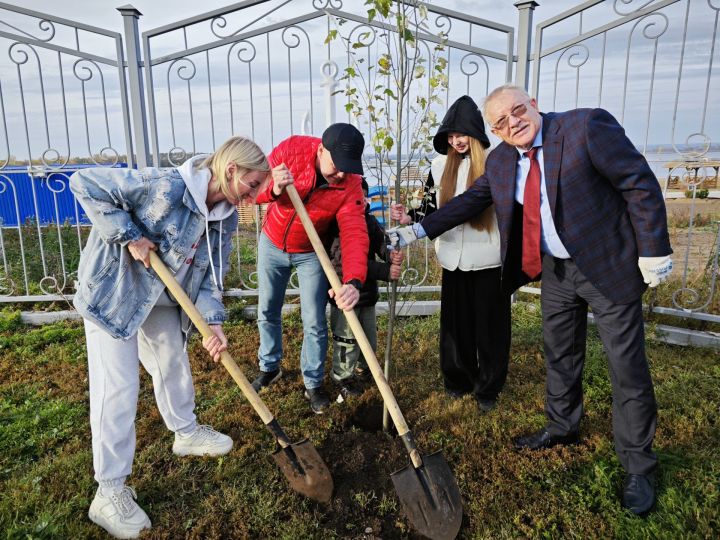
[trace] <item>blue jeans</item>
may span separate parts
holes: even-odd
[[[269,372],[279,369],[282,358],[282,330],[281,313],[287,286],[294,265],[297,270],[299,281],[302,320],[304,333],[300,363],[305,387],[311,389],[320,387],[323,381],[328,339],[326,312],[327,297],[329,285],[319,260],[315,253],[287,253],[273,245],[264,233],[259,238],[257,271],[258,275],[258,325],[260,337],[260,346],[258,354],[260,371]]]

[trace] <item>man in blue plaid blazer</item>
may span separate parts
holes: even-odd
[[[524,190],[533,157],[540,163],[540,255],[536,268],[543,271],[541,301],[547,374],[546,389],[546,428],[515,440],[516,447],[534,450],[578,442],[579,425],[583,410],[582,375],[586,347],[587,309],[590,305],[609,361],[613,395],[613,429],[616,452],[627,474],[622,504],[635,514],[646,515],[655,503],[654,471],[658,460],[651,449],[656,427],[656,403],[645,350],[641,297],[648,284],[655,286],[666,278],[672,270],[666,212],[661,189],[645,158],[635,148],[615,118],[603,109],[578,109],[561,113],[540,113],[535,102],[522,88],[506,85],[495,90],[486,98],[484,114],[494,133],[504,141],[488,155],[485,173],[466,191],[412,227],[394,229],[401,246],[427,234],[431,239],[479,214],[494,202],[501,236],[502,282],[510,291],[541,276],[528,276],[522,269]],[[394,206],[392,217],[398,219],[403,207]]]

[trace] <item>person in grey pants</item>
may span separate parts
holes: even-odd
[[[354,309],[369,342],[375,351],[377,344],[377,323],[375,307],[379,297],[378,281],[394,281],[400,279],[403,256],[402,251],[388,249],[388,240],[380,223],[370,212],[369,204],[366,200],[365,217],[369,240],[366,281],[360,289],[360,297]],[[338,402],[361,394],[365,383],[370,379],[370,372],[342,309],[338,308],[333,298],[330,298],[331,311],[330,324],[333,342],[333,367],[331,373],[331,378],[338,393]],[[332,263],[339,275],[342,275],[342,252],[339,234],[335,234],[329,252]],[[370,190],[364,178],[361,185],[366,199]]]
[[[124,483],[131,472],[135,449],[135,420],[139,390],[139,364],[151,375],[158,408],[166,426],[174,433],[173,452],[177,455],[221,455],[230,452],[233,442],[230,437],[198,423],[194,412],[195,396],[189,362],[185,348],[190,322],[150,265],[150,251],[155,251],[209,323],[214,335],[203,340],[203,345],[217,363],[228,344],[221,326],[226,317],[222,301],[222,278],[229,265],[229,257],[238,219],[236,205],[242,200],[252,200],[269,173],[269,163],[255,142],[242,137],[232,137],[210,156],[195,156],[177,168],[146,168],[141,170],[114,168],[92,168],[76,172],[70,179],[70,187],[92,223],[92,229],[81,256],[74,305],[84,319],[88,356],[93,463],[98,489],[87,516],[116,538],[135,538],[152,523],[142,508],[135,502],[136,492]]]

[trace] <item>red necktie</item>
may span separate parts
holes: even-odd
[[[523,207],[522,271],[532,280],[539,276],[542,269],[540,246],[541,227],[540,206],[540,183],[541,177],[539,163],[536,157],[538,147],[530,149],[525,155],[530,159],[530,169],[525,183]]]

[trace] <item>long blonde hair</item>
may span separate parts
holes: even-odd
[[[447,157],[440,182],[439,208],[444,205],[455,196],[457,185],[458,170],[463,158],[452,146],[448,146]],[[466,191],[484,172],[487,154],[486,150],[476,138],[469,136],[469,159],[471,159],[465,186]],[[469,221],[470,225],[477,230],[489,230],[492,224],[494,208],[492,205],[482,213]]]
[[[231,163],[236,163],[240,173],[252,171],[270,172],[270,167],[266,155],[256,143],[250,139],[242,136],[233,136],[223,143],[217,150],[202,161],[198,166],[209,168],[212,176],[217,180],[220,189],[227,199],[232,198],[229,189],[230,180],[226,174],[227,166]]]

